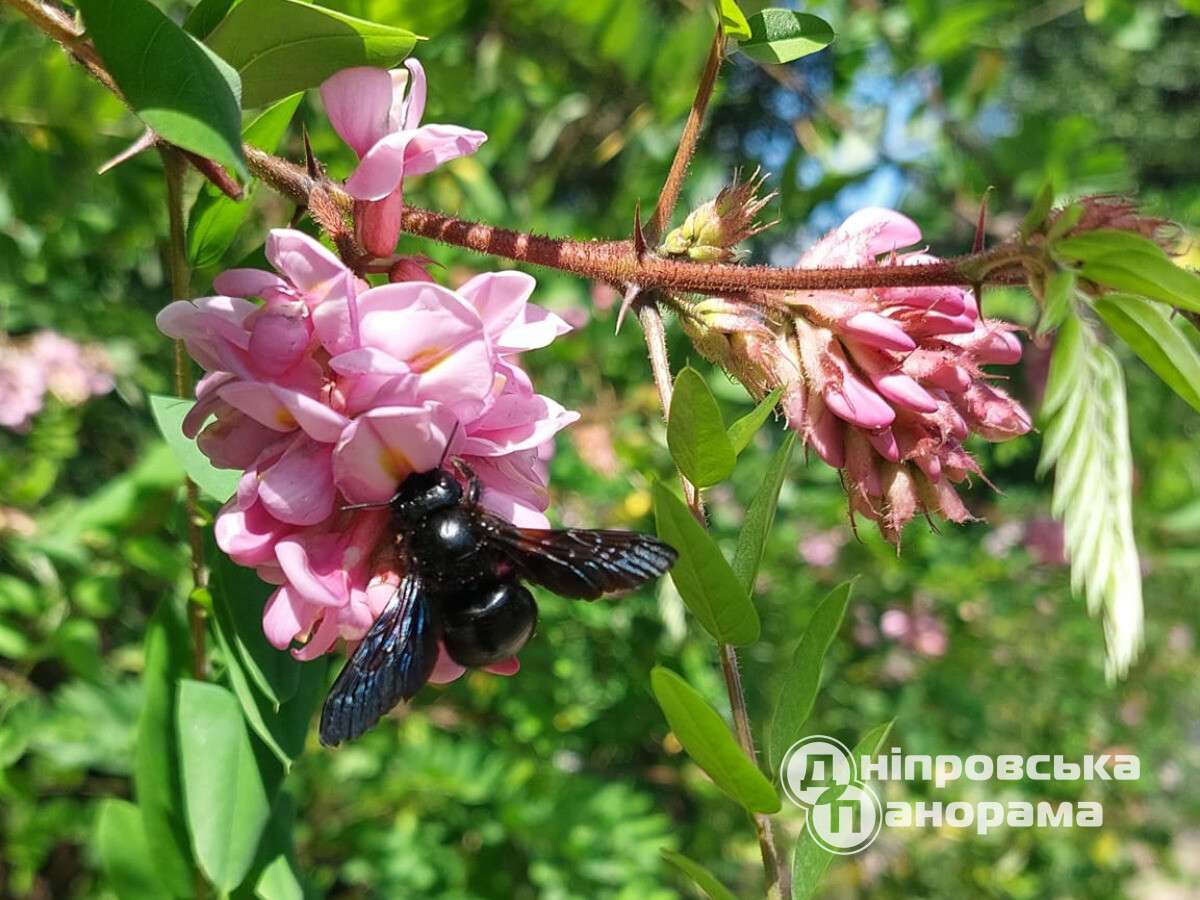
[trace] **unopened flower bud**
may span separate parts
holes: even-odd
[[[773,193],[761,198],[756,196],[766,178],[757,173],[745,183],[737,181],[721,190],[717,197],[692,211],[681,226],[669,232],[658,249],[660,254],[671,256],[686,256],[695,261],[708,263],[727,262],[736,258],[736,245],[770,227],[773,223],[764,224],[755,222],[755,217],[777,195]]]

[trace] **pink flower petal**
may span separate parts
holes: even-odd
[[[319,87],[327,115],[336,132],[355,152],[360,158],[389,131],[389,116],[393,103],[393,79],[387,71],[372,67],[355,67],[342,70],[329,78]]]
[[[332,445],[319,443],[304,435],[299,435],[278,461],[263,473],[260,479],[258,492],[260,500],[270,513],[282,521],[296,525],[313,525],[328,517],[333,510],[334,500],[334,483],[331,463]]]
[[[496,351],[502,354],[518,353],[548,346],[555,338],[572,330],[572,326],[559,316],[535,304],[529,304],[525,308],[522,318],[505,329],[496,340]]]
[[[310,236],[294,229],[272,229],[265,244],[265,253],[271,264],[297,288],[315,299],[321,299],[345,279],[348,270],[335,255]]]
[[[393,253],[399,237],[401,218],[404,206],[401,184],[397,183],[396,187],[382,199],[377,201],[356,201],[356,212],[359,237],[365,248],[376,257],[386,257]]]
[[[386,135],[375,143],[362,157],[359,165],[345,183],[345,190],[357,200],[370,201],[379,201],[391,194],[400,184],[406,172],[405,156],[408,143],[416,136],[417,130],[404,130]]]
[[[269,561],[274,561],[274,548],[276,543],[295,530],[291,526],[272,517],[263,505],[256,503],[243,511],[234,500],[226,504],[219,513],[214,524],[214,534],[218,547],[238,563],[245,566],[256,566]]]
[[[213,286],[218,293],[234,297],[262,297],[265,293],[276,292],[287,292],[290,287],[287,282],[272,273],[250,268],[234,268],[221,273],[214,279]]]
[[[876,390],[885,398],[895,403],[918,412],[930,413],[937,410],[937,401],[915,381],[902,373],[897,372],[871,376]]]
[[[339,607],[349,603],[349,585],[346,573],[342,568],[342,549],[338,544],[338,535],[327,533],[307,536],[303,534],[282,540],[277,544],[275,550],[276,558],[292,589],[306,601],[323,606]]]
[[[268,640],[276,649],[286,650],[297,636],[310,628],[320,609],[303,600],[286,585],[276,590],[268,600],[264,610],[263,621],[263,631]]]
[[[288,432],[296,429],[298,425],[294,415],[280,399],[276,390],[270,385],[259,382],[250,382],[238,380],[220,387],[217,392],[223,401],[267,427],[279,432]]]
[[[478,275],[459,287],[456,292],[476,309],[481,319],[487,336],[495,341],[504,330],[520,318],[536,285],[535,279],[526,273],[514,271],[503,271]]]
[[[414,132],[400,132],[412,134],[411,139],[405,144],[404,151],[403,173],[405,177],[423,175],[454,159],[474,153],[488,138],[484,132],[453,125],[431,124],[422,126]]]
[[[899,324],[879,314],[867,311],[863,311],[852,316],[840,325],[841,330],[858,340],[878,349],[900,351],[908,351],[916,348],[916,343]]]
[[[446,650],[443,643],[439,641],[438,646],[438,654],[434,668],[429,677],[429,682],[435,684],[446,684],[455,681],[466,672],[466,668],[454,661]]]
[[[399,485],[410,473],[428,471],[438,465],[454,427],[455,420],[451,411],[436,404],[427,403],[420,407],[385,407],[371,410],[354,420],[345,431],[334,452],[333,461],[334,478],[338,488],[350,503],[384,502],[391,498]]]
[[[420,62],[414,58],[405,59],[405,66],[409,75],[409,84],[408,95],[403,105],[404,117],[402,121],[393,120],[392,126],[393,130],[404,129],[415,129],[419,126],[426,106],[427,84],[426,74]],[[403,85],[398,85],[399,90],[403,91]],[[394,111],[396,107],[395,101],[393,107]]]

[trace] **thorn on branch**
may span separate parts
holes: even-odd
[[[629,284],[623,295],[622,302],[617,316],[614,334],[619,334],[624,320],[628,312],[643,290],[638,284]]]
[[[633,241],[635,254],[639,262],[644,256],[647,249],[647,241],[644,232],[640,212],[640,200],[635,204],[633,233]]]

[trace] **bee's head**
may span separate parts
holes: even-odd
[[[401,485],[391,502],[392,515],[400,524],[413,525],[426,516],[436,511],[456,506],[462,501],[463,491],[457,479],[450,471],[440,467],[424,472],[410,474]]]

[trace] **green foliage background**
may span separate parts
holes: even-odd
[[[1103,800],[1103,830],[887,831],[868,853],[833,866],[827,896],[1156,897],[1200,891],[1200,702],[1195,583],[1200,569],[1196,415],[1123,349],[1129,387],[1137,531],[1146,572],[1146,652],[1124,683],[1105,684],[1101,629],[1068,594],[1066,570],[1027,551],[1020,537],[1048,515],[1049,485],[1034,479],[1039,437],[976,448],[1001,494],[977,483],[968,502],[985,521],[959,528],[910,527],[900,557],[867,528],[852,534],[836,472],[796,454],[756,594],[764,638],[743,655],[744,678],[760,739],[781,670],[820,598],[845,577],[861,575],[845,626],[831,649],[813,726],[848,740],[894,716],[892,744],[914,753],[1139,753],[1143,777],[1135,784],[885,785],[885,798]],[[132,895],[121,872],[104,867],[97,818],[104,798],[128,798],[148,621],[160,597],[187,595],[178,467],[154,431],[147,395],[170,392],[171,349],[152,324],[167,295],[160,252],[165,225],[159,160],[149,154],[98,178],[94,169],[137,134],[136,124],[55,48],[6,11],[0,28],[0,327],[11,335],[46,327],[105,345],[122,366],[117,392],[74,410],[52,405],[25,437],[0,431],[0,504],[32,515],[35,533],[0,532],[0,896],[81,897]],[[755,240],[756,256],[783,263],[859,204],[890,202],[917,218],[938,253],[967,250],[980,196],[991,184],[994,233],[1008,234],[1047,176],[1064,196],[1122,190],[1184,225],[1200,222],[1200,18],[1194,1],[818,3],[840,37],[830,50],[773,72],[740,57],[728,64],[684,201],[707,200],[735,166],[765,165],[782,197],[771,210],[783,223]],[[478,675],[423,693],[413,709],[335,754],[310,745],[284,781],[297,812],[296,863],[314,896],[667,898],[688,892],[658,853],[671,847],[704,862],[742,897],[761,891],[758,850],[746,818],[678,751],[648,688],[651,667],[665,663],[726,708],[712,646],[665,581],[656,591],[594,606],[541,597],[542,625],[514,680]],[[627,234],[635,201],[652,202],[672,152],[713,27],[706,4],[640,0],[342,0],[335,8],[432,36],[416,50],[431,76],[428,121],[460,122],[490,134],[481,152],[411,184],[411,202],[523,229],[588,238]],[[652,529],[649,479],[670,473],[665,437],[636,324],[615,337],[611,294],[573,279],[539,271],[539,300],[582,326],[527,362],[543,391],[584,412],[553,460],[554,513],[563,521]],[[731,555],[740,518],[783,434],[765,427],[728,482],[710,492],[713,532]],[[887,608],[929,610],[949,633],[945,655],[924,657],[877,634]],[[300,109],[317,154],[339,175],[352,164],[311,96]],[[264,225],[285,224],[291,209],[259,191],[253,219],[225,264],[253,250]],[[480,257],[407,239],[404,246],[444,263],[451,284],[490,264]],[[1031,345],[1012,389],[1035,406],[1048,351]],[[1034,304],[1021,292],[992,292],[984,308],[1032,326]],[[741,389],[696,359],[731,420],[751,408]],[[830,565],[806,564],[798,546],[817,537],[833,548]],[[695,357],[674,332],[674,360]],[[213,270],[196,273],[194,290],[208,291]],[[284,146],[297,159],[298,128]]]

